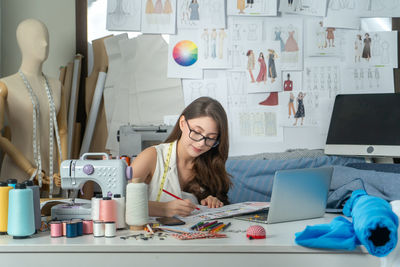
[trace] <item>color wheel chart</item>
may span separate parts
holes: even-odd
[[[176,63],[182,66],[190,66],[194,64],[198,59],[198,49],[197,45],[193,42],[188,40],[184,40],[179,42],[174,46],[173,51],[173,57]]]

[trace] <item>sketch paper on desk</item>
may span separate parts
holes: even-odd
[[[293,13],[301,15],[323,16],[327,15],[326,14],[326,10],[327,0],[317,0],[319,1],[311,0],[281,0],[280,2],[279,11],[286,13]]]
[[[178,29],[188,29],[211,28],[226,28],[225,0],[177,0],[177,25]]]
[[[280,62],[282,70],[303,70],[303,19],[296,16],[287,16],[278,19],[276,18],[266,18],[264,21],[265,36],[267,41],[274,41],[279,42],[280,46],[281,56]]]
[[[245,59],[242,55],[242,70],[247,70],[247,93],[255,93],[276,92],[282,90],[281,77],[281,60],[280,43],[276,41],[271,41],[257,44],[247,44],[244,51],[239,54],[245,55]]]
[[[319,92],[324,94],[331,99],[334,100],[335,96],[341,91],[340,85],[341,87],[340,70],[341,68],[340,59],[332,57],[328,58],[315,57],[311,58],[306,58],[303,75],[303,90],[306,92]]]
[[[365,67],[369,66],[373,67],[377,66],[382,67],[384,66],[388,67],[397,68],[398,64],[397,57],[398,43],[397,36],[397,31],[368,32],[358,31],[348,31],[345,36],[344,50],[346,63],[348,65],[353,65],[359,67]]]
[[[356,66],[350,66],[342,68],[342,86],[341,94],[349,94],[382,93],[394,93],[394,84],[393,69],[392,67]]]
[[[141,32],[146,33],[154,33],[175,34],[176,26],[176,0],[142,0]]]
[[[362,17],[398,17],[400,13],[400,2],[397,0],[378,0],[380,1],[370,0],[367,1],[363,0],[357,0],[357,3],[359,7],[359,16]]]
[[[199,79],[203,78],[203,72],[199,64],[199,50],[200,42],[198,32],[197,30],[180,30],[179,34],[170,36],[169,44],[168,59],[168,77],[178,78]]]
[[[221,103],[225,110],[228,110],[227,90],[226,73],[225,71],[209,70],[204,70],[204,79],[183,79],[182,82],[185,106],[189,105],[192,102],[196,99],[202,96],[208,96],[217,100]]]
[[[330,0],[329,3],[326,16],[323,20],[325,27],[346,28],[351,29],[360,29],[360,17],[358,16],[359,12],[359,8],[354,0],[345,1],[339,0]]]
[[[227,14],[233,16],[231,15],[238,16],[277,16],[277,0],[228,0],[227,3]]]
[[[214,69],[231,68],[230,63],[228,51],[230,46],[229,44],[228,31],[223,28],[219,29],[213,28],[205,28],[198,31],[198,40],[201,40],[198,49],[199,67],[207,69]]]
[[[110,31],[141,31],[141,4],[142,0],[132,0],[128,1],[120,0],[107,0],[107,10],[106,29]]]
[[[241,203],[232,204],[217,208],[210,208],[203,206],[198,206],[201,210],[192,212],[192,215],[185,217],[177,216],[182,220],[186,222],[206,221],[216,219],[226,218],[235,216],[254,212],[269,208],[270,202],[243,202]]]

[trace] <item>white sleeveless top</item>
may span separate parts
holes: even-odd
[[[177,145],[177,141],[174,141],[173,143],[169,165],[167,173],[165,180],[163,189],[183,199],[190,199],[194,204],[198,204],[198,200],[193,194],[182,191],[179,181],[178,172],[176,161],[177,153],[176,154]],[[154,147],[157,153],[157,158],[156,167],[152,178],[149,184],[149,201],[156,201],[158,192],[161,185],[161,181],[164,173],[165,164],[167,160],[167,157],[170,143],[162,143]],[[163,192],[161,192],[160,202],[166,202],[171,201],[176,199],[173,197]]]

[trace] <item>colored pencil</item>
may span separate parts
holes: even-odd
[[[169,192],[164,189],[162,191],[175,198],[180,200],[184,200],[183,199]],[[196,208],[197,210],[201,210],[197,207]]]

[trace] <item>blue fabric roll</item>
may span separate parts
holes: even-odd
[[[328,224],[322,224],[311,226],[307,226],[303,232],[296,233],[295,241],[298,245],[315,248],[334,249],[353,250],[359,242],[354,232],[352,223],[343,217],[337,217]]]
[[[390,204],[386,201],[378,197],[370,196],[363,190],[357,190],[352,193],[351,198],[346,203],[343,209],[344,215],[353,217],[353,222],[354,232],[359,240],[366,248],[370,254],[380,257],[388,255],[395,247],[397,243],[398,216],[392,211]]]

